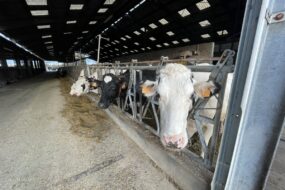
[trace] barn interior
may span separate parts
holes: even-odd
[[[66,79],[56,78],[54,73],[47,72],[47,61],[55,61],[69,72],[67,78],[77,79],[82,61],[82,54],[100,64],[112,64],[120,62],[159,60],[163,55],[171,59],[196,59],[220,57],[226,49],[234,50],[233,65],[243,61],[245,74],[241,81],[245,81],[250,58],[245,52],[247,43],[253,43],[262,2],[250,0],[176,0],[73,0],[62,1],[50,0],[0,0],[0,98],[2,106],[0,120],[3,124],[1,141],[0,162],[3,162],[0,174],[4,189],[32,189],[37,187],[51,189],[80,189],[84,188],[97,189],[186,189],[188,184],[181,179],[173,179],[173,175],[183,175],[178,166],[170,175],[155,161],[145,161],[152,160],[152,153],[144,153],[131,141],[124,141],[124,134],[109,126],[118,124],[108,123],[108,116],[86,97],[82,98],[69,98],[66,86],[70,87]],[[266,189],[282,189],[284,165],[279,163],[285,160],[284,141],[285,136],[283,132],[279,141],[278,153],[273,162],[270,175],[267,170],[263,175],[268,176],[258,183]],[[212,182],[212,189],[225,189],[226,174],[218,179],[214,171],[230,170],[228,165],[225,170],[215,167],[203,167],[191,159],[185,162],[196,166],[189,169],[198,169],[203,179],[201,183],[195,177],[187,176],[193,188],[210,189],[212,179],[216,179],[217,185]],[[107,129],[102,130],[95,120],[81,122],[83,117],[96,117],[101,118]],[[27,151],[26,159],[13,162],[21,154],[25,155],[25,151],[30,145],[34,151]],[[29,137],[17,138],[26,135],[25,130],[34,135],[36,145],[29,141]],[[113,164],[120,164],[106,172],[98,170]],[[50,145],[60,149],[44,148],[53,138],[57,139]],[[45,136],[41,139],[42,131],[54,133],[54,136]],[[76,159],[68,163],[65,157],[75,155]],[[81,126],[96,126],[93,132]],[[75,138],[70,134],[64,135],[66,133],[78,133],[81,138]],[[8,153],[11,147],[17,148],[16,153]],[[173,153],[167,153],[174,161],[177,155]],[[64,148],[65,143],[70,143],[73,148]],[[18,151],[17,146],[22,140],[24,144]],[[220,161],[217,154],[213,166]],[[88,142],[81,140],[82,136],[87,137]],[[80,61],[76,58],[75,53],[80,54]],[[111,134],[103,140],[105,132]],[[59,129],[50,126],[64,127],[67,129]],[[50,173],[46,171],[49,167],[53,168]],[[57,171],[56,167],[63,168],[61,172]],[[48,179],[44,180],[43,175],[49,175]],[[147,181],[144,185],[138,178]],[[58,137],[56,133],[63,133],[62,137]],[[97,179],[98,185],[90,181]],[[87,106],[76,111],[83,104]],[[92,160],[92,154],[99,157]],[[136,167],[136,160],[142,162]],[[43,127],[36,128],[38,122]],[[87,146],[88,150],[84,148],[80,150],[81,146]],[[87,154],[87,158],[83,158],[81,154]],[[18,166],[24,170],[17,172]],[[72,119],[65,122],[64,117]],[[33,170],[39,177],[33,176]],[[64,160],[59,162],[55,157]],[[63,105],[71,105],[68,109]],[[73,119],[79,115],[81,119]],[[28,165],[38,159],[35,164]],[[83,163],[79,167],[81,158]],[[47,110],[41,110],[46,106]],[[151,175],[155,175],[152,180]]]

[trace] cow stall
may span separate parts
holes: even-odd
[[[191,69],[193,73],[207,73],[209,78],[220,86],[219,92],[211,97],[206,98],[202,99],[200,98],[193,104],[193,108],[189,111],[188,120],[194,121],[197,132],[195,149],[191,143],[180,153],[185,155],[190,159],[196,161],[202,168],[207,170],[211,177],[215,167],[222,130],[221,114],[224,101],[224,95],[226,88],[227,76],[234,71],[234,67],[233,63],[235,52],[231,50],[225,50],[221,56],[221,57],[202,58],[196,59],[191,58],[187,59],[181,59],[171,60],[166,57],[161,57],[161,60],[143,61],[133,60],[130,62],[101,63],[96,65],[88,66],[82,60],[69,64],[68,71],[75,81],[83,69],[86,77],[90,74],[101,80],[104,74],[111,73],[118,75],[128,70],[130,73],[129,77],[130,77],[125,98],[124,100],[117,99],[116,109],[122,111],[120,112],[115,111],[112,109],[108,110],[109,113],[113,111],[113,116],[119,113],[122,113],[150,132],[155,136],[159,136],[160,132],[160,128],[159,107],[157,93],[143,101],[143,96],[137,87],[142,79],[142,71],[149,70],[159,73],[160,69],[168,63],[177,63],[182,64]],[[213,126],[210,144],[207,144],[203,131],[203,123],[208,123]],[[207,104],[210,98],[216,99],[216,105],[209,108]],[[202,114],[206,111],[210,110],[214,113],[210,118]],[[92,92],[87,95],[96,101],[96,98],[91,96]],[[203,156],[201,156],[201,152],[203,152]]]

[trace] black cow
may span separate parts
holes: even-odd
[[[91,78],[88,79],[89,83],[90,81],[90,86],[94,86],[102,88],[101,89],[101,96],[98,105],[100,108],[105,109],[109,107],[112,102],[113,102],[119,97],[123,100],[125,99],[128,86],[130,77],[130,73],[128,69],[127,71],[118,76],[117,76],[113,74],[105,74],[102,81],[98,80],[95,80]],[[139,73],[136,73],[136,77],[138,82],[143,82],[146,80],[150,80],[155,81],[156,77],[155,71],[149,70],[143,70],[142,75],[142,81],[139,81]],[[139,85],[135,86],[138,90]]]

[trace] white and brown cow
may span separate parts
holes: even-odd
[[[98,76],[97,72],[92,73],[89,77],[85,76],[84,74],[84,70],[82,69],[78,78],[72,85],[71,88],[70,95],[74,95],[79,96],[86,94],[89,92],[94,92],[92,93],[98,94],[97,83],[95,82],[98,78]],[[108,73],[115,73],[114,69],[110,69]],[[106,70],[102,70],[102,72],[103,74],[107,72]]]
[[[166,147],[177,149],[181,149],[185,148],[188,142],[188,138],[191,138],[193,134],[197,131],[193,121],[188,122],[187,119],[189,111],[193,107],[192,97],[194,93],[199,97],[202,98],[208,97],[216,91],[216,87],[214,83],[210,81],[208,83],[209,74],[205,73],[194,73],[194,80],[192,79],[193,75],[190,69],[183,65],[179,64],[168,64],[160,70],[159,79],[156,81],[146,81],[142,86],[142,91],[145,96],[151,96],[155,94],[159,94],[160,122],[160,137],[162,144]],[[204,134],[207,145],[212,134],[214,127],[207,123],[202,123],[205,127]],[[216,98],[212,96],[205,107],[215,107],[217,102]],[[216,112],[213,110],[204,110],[204,115],[212,118]],[[225,93],[225,97],[224,101],[227,101],[230,85]],[[225,119],[225,109],[223,108],[221,119]],[[225,103],[223,107],[227,107]],[[230,81],[227,85],[232,82]]]
[[[73,95],[80,96],[84,94],[88,93],[89,89],[89,83],[86,79],[85,75],[84,74],[84,70],[81,70],[80,74],[77,80],[72,84],[70,92],[70,95]]]

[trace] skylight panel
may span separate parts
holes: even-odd
[[[164,46],[169,46],[169,44],[167,43],[163,43]]]
[[[175,34],[171,31],[168,31],[166,34],[169,36],[173,36]]]
[[[47,0],[26,0],[27,5],[32,6],[42,6],[47,5]]]
[[[217,34],[221,36],[223,35],[227,35],[228,33],[228,31],[226,30],[220,30],[222,31],[217,31]]]
[[[116,44],[114,41],[110,42],[114,45]]]
[[[137,35],[140,35],[141,33],[137,31],[132,32]]]
[[[207,0],[203,0],[197,3],[196,4],[196,5],[199,10],[203,10],[208,8],[211,7],[211,6]]]
[[[93,20],[94,21],[90,21],[89,24],[89,25],[93,25],[97,23],[97,21]]]
[[[106,5],[111,5],[117,0],[107,0],[103,3]]]
[[[130,39],[132,38],[128,35],[125,35],[126,38]]]
[[[150,27],[153,29],[157,28],[157,25],[153,24],[155,23],[150,23],[152,24],[149,24],[149,28]]]
[[[165,25],[169,23],[165,18],[163,18],[158,21],[163,25]]]
[[[47,38],[51,38],[53,36],[51,35],[46,35],[41,37],[44,39]]]
[[[141,48],[141,50],[145,51],[145,48]]]
[[[153,41],[157,40],[153,37],[148,38],[152,41]]]
[[[159,44],[157,44],[156,47],[160,48],[163,47]]]
[[[82,4],[71,4],[70,6],[70,10],[82,10],[82,9],[84,5]]]
[[[134,51],[137,52],[139,51],[135,49]]]
[[[52,41],[46,41],[48,42],[44,42],[44,44],[52,44]]]
[[[83,37],[81,36],[76,39],[83,39]]]
[[[122,46],[127,49],[129,47],[126,46]]]
[[[78,21],[74,20],[70,20],[65,23],[67,24],[74,24]]]
[[[150,46],[149,48],[148,46],[147,49],[151,50]]]
[[[147,32],[147,29],[144,27],[143,27],[139,29],[143,32]]]
[[[176,41],[172,41],[173,44],[179,44],[179,42],[175,40]]]
[[[210,38],[210,35],[208,34],[202,34],[201,37],[205,39],[208,38]]]
[[[190,42],[190,39],[186,38],[182,39],[183,42]]]
[[[46,29],[50,28],[50,25],[38,25],[37,28],[40,29]]]
[[[205,27],[211,25],[209,21],[207,20],[206,20],[199,22],[199,23],[201,27]]]
[[[90,31],[82,31],[83,34],[85,34],[89,32]]]
[[[124,41],[126,41],[126,38],[122,37],[120,39]]]
[[[134,44],[138,46],[140,44],[138,42],[134,42]]]
[[[47,46],[47,49],[53,49],[53,46]]]
[[[31,12],[32,16],[47,16],[49,14],[48,10],[32,10]]]
[[[117,40],[114,41],[119,44],[120,42]]]
[[[65,35],[71,34],[73,32],[64,32]]]
[[[115,51],[119,51],[119,49],[117,48],[115,48]]]
[[[177,12],[179,13],[181,17],[185,17],[190,15],[191,14],[186,8],[184,9],[183,9]]]
[[[109,9],[107,8],[100,8],[98,11],[98,13],[104,13]]]
[[[75,45],[79,43],[77,41],[73,43],[75,44]]]

